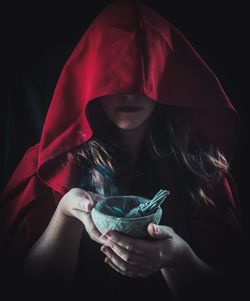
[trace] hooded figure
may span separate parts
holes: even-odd
[[[0,230],[2,257],[6,262],[12,278],[21,273],[23,262],[31,248],[46,230],[63,196],[73,188],[79,188],[99,194],[137,194],[151,198],[160,188],[168,188],[171,193],[167,202],[163,207],[163,216],[160,224],[169,226],[183,239],[187,242],[200,259],[214,268],[224,271],[230,270],[232,257],[241,240],[240,214],[236,188],[232,178],[228,172],[223,173],[216,181],[211,175],[209,168],[204,168],[204,182],[201,175],[195,177],[196,167],[203,158],[185,141],[186,127],[181,128],[177,137],[175,134],[164,139],[160,121],[161,110],[165,112],[167,117],[174,125],[174,116],[182,116],[185,125],[190,128],[200,148],[207,151],[215,148],[220,155],[214,162],[213,169],[217,165],[224,166],[226,161],[230,162],[236,146],[239,130],[239,118],[217,78],[181,33],[160,15],[143,3],[134,1],[117,1],[110,5],[99,14],[82,37],[66,63],[59,78],[46,118],[40,142],[28,150],[12,176],[1,198],[0,209]],[[123,165],[123,181],[116,180],[112,176],[108,165],[89,162],[89,157],[78,164],[75,154],[100,132],[104,131],[111,133],[115,127],[106,120],[107,126],[103,129],[104,110],[95,106],[99,98],[108,103],[110,96],[119,97],[126,102],[131,95],[144,98],[156,104],[152,119],[154,119],[158,140],[167,150],[163,161],[167,168],[160,169],[153,159],[150,164],[149,156],[154,157],[147,146],[148,138],[143,142],[132,175]],[[143,278],[124,276],[104,263],[104,258],[100,250],[100,244],[90,238],[85,226],[82,235],[74,281],[82,289],[96,286],[99,292],[119,298],[120,294],[131,296],[148,296],[158,294],[171,298],[172,292],[171,286],[163,276],[160,269]],[[202,204],[197,202],[188,195],[189,187],[203,187],[202,191],[209,202]],[[109,138],[114,134],[106,135],[99,134],[99,141],[106,141],[107,146],[114,146],[114,152],[120,141]],[[175,148],[171,148],[178,139],[183,142],[182,151],[187,155],[182,157]],[[101,180],[98,186],[94,180],[93,165]],[[161,238],[156,232],[150,235],[157,241]],[[95,166],[103,166],[102,170],[97,170]],[[120,154],[126,158],[126,150]],[[92,155],[94,162],[96,157]]]

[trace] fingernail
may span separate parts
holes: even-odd
[[[107,239],[109,238],[105,235],[101,236],[101,239],[105,241],[109,240]]]
[[[106,246],[103,245],[100,250],[105,253],[106,251]]]

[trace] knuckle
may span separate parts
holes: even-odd
[[[132,263],[132,259],[130,254],[126,254],[123,256],[123,260],[129,263]]]
[[[111,248],[114,248],[115,246],[115,244],[110,240],[108,240],[106,244]]]
[[[80,191],[80,189],[75,187],[73,188],[71,188],[68,193],[70,195],[77,195]]]
[[[134,246],[129,244],[126,246],[126,249],[131,252],[135,251],[134,250]]]

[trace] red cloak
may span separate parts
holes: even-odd
[[[142,95],[162,104],[186,109],[189,120],[200,140],[208,145],[217,145],[230,162],[237,142],[239,131],[239,117],[215,75],[181,33],[158,13],[142,3],[133,1],[117,1],[102,11],[95,19],[83,36],[67,61],[60,75],[45,121],[40,142],[28,150],[13,174],[2,195],[0,206],[0,240],[7,246],[9,254],[16,256],[31,246],[46,228],[59,200],[70,188],[74,187],[74,167],[69,161],[66,165],[61,162],[62,155],[91,138],[92,132],[85,110],[89,102],[101,96],[115,94]],[[240,232],[238,208],[237,190],[230,176],[223,180],[214,192],[214,200],[218,209],[216,215],[236,233]],[[211,235],[201,242],[201,248],[212,248]],[[203,226],[213,233],[218,231],[209,223]],[[222,199],[223,208],[219,205]]]

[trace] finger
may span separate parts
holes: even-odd
[[[111,260],[107,257],[106,257],[104,261],[112,268],[119,273],[124,276],[133,277],[137,277],[135,274],[131,273],[127,273],[127,274],[116,266],[115,266]]]
[[[98,200],[102,199],[105,197],[103,195],[99,194],[89,191],[87,191],[91,197],[91,198],[94,202]]]
[[[94,202],[89,194],[85,191],[81,189],[75,188],[76,189],[72,189],[70,195],[70,203],[71,209],[78,210],[88,212],[90,212],[93,206],[94,206]]]
[[[150,236],[157,239],[162,239],[162,238],[166,239],[170,239],[173,238],[174,234],[175,234],[174,230],[170,227],[163,225],[157,225],[152,223],[148,225],[148,229],[147,229]]]
[[[137,265],[132,265],[126,262],[122,259],[115,253],[112,250],[112,249],[104,245],[101,247],[101,251],[110,259],[113,264],[126,274],[131,273],[135,274],[144,273],[148,272],[148,269],[146,267],[142,267]]]
[[[104,243],[102,239],[101,238],[101,234],[96,228],[94,229],[88,230],[86,229],[89,234],[90,238],[96,242],[100,244],[103,244]]]
[[[101,236],[103,235],[99,232],[99,231],[94,224],[90,215],[91,214],[85,214],[85,215],[82,220],[85,226],[85,228],[87,232],[91,239],[101,244],[104,244],[104,242]]]
[[[87,213],[89,213],[91,210],[94,204],[91,200],[80,198],[79,199],[75,198],[73,202],[72,200],[71,206],[72,210],[76,210],[83,211]]]
[[[133,265],[134,264],[141,266],[151,266],[151,264],[149,260],[148,261],[146,257],[140,255],[133,252],[131,252],[109,239],[105,238],[107,236],[103,235],[102,236],[103,240],[105,240],[105,245],[112,249],[115,254],[117,255],[126,262]]]
[[[148,257],[146,254],[151,254],[152,250],[152,242],[150,242],[146,240],[137,238],[133,238],[115,231],[109,231],[104,234],[108,237],[108,238],[120,246],[129,251],[143,256]]]

